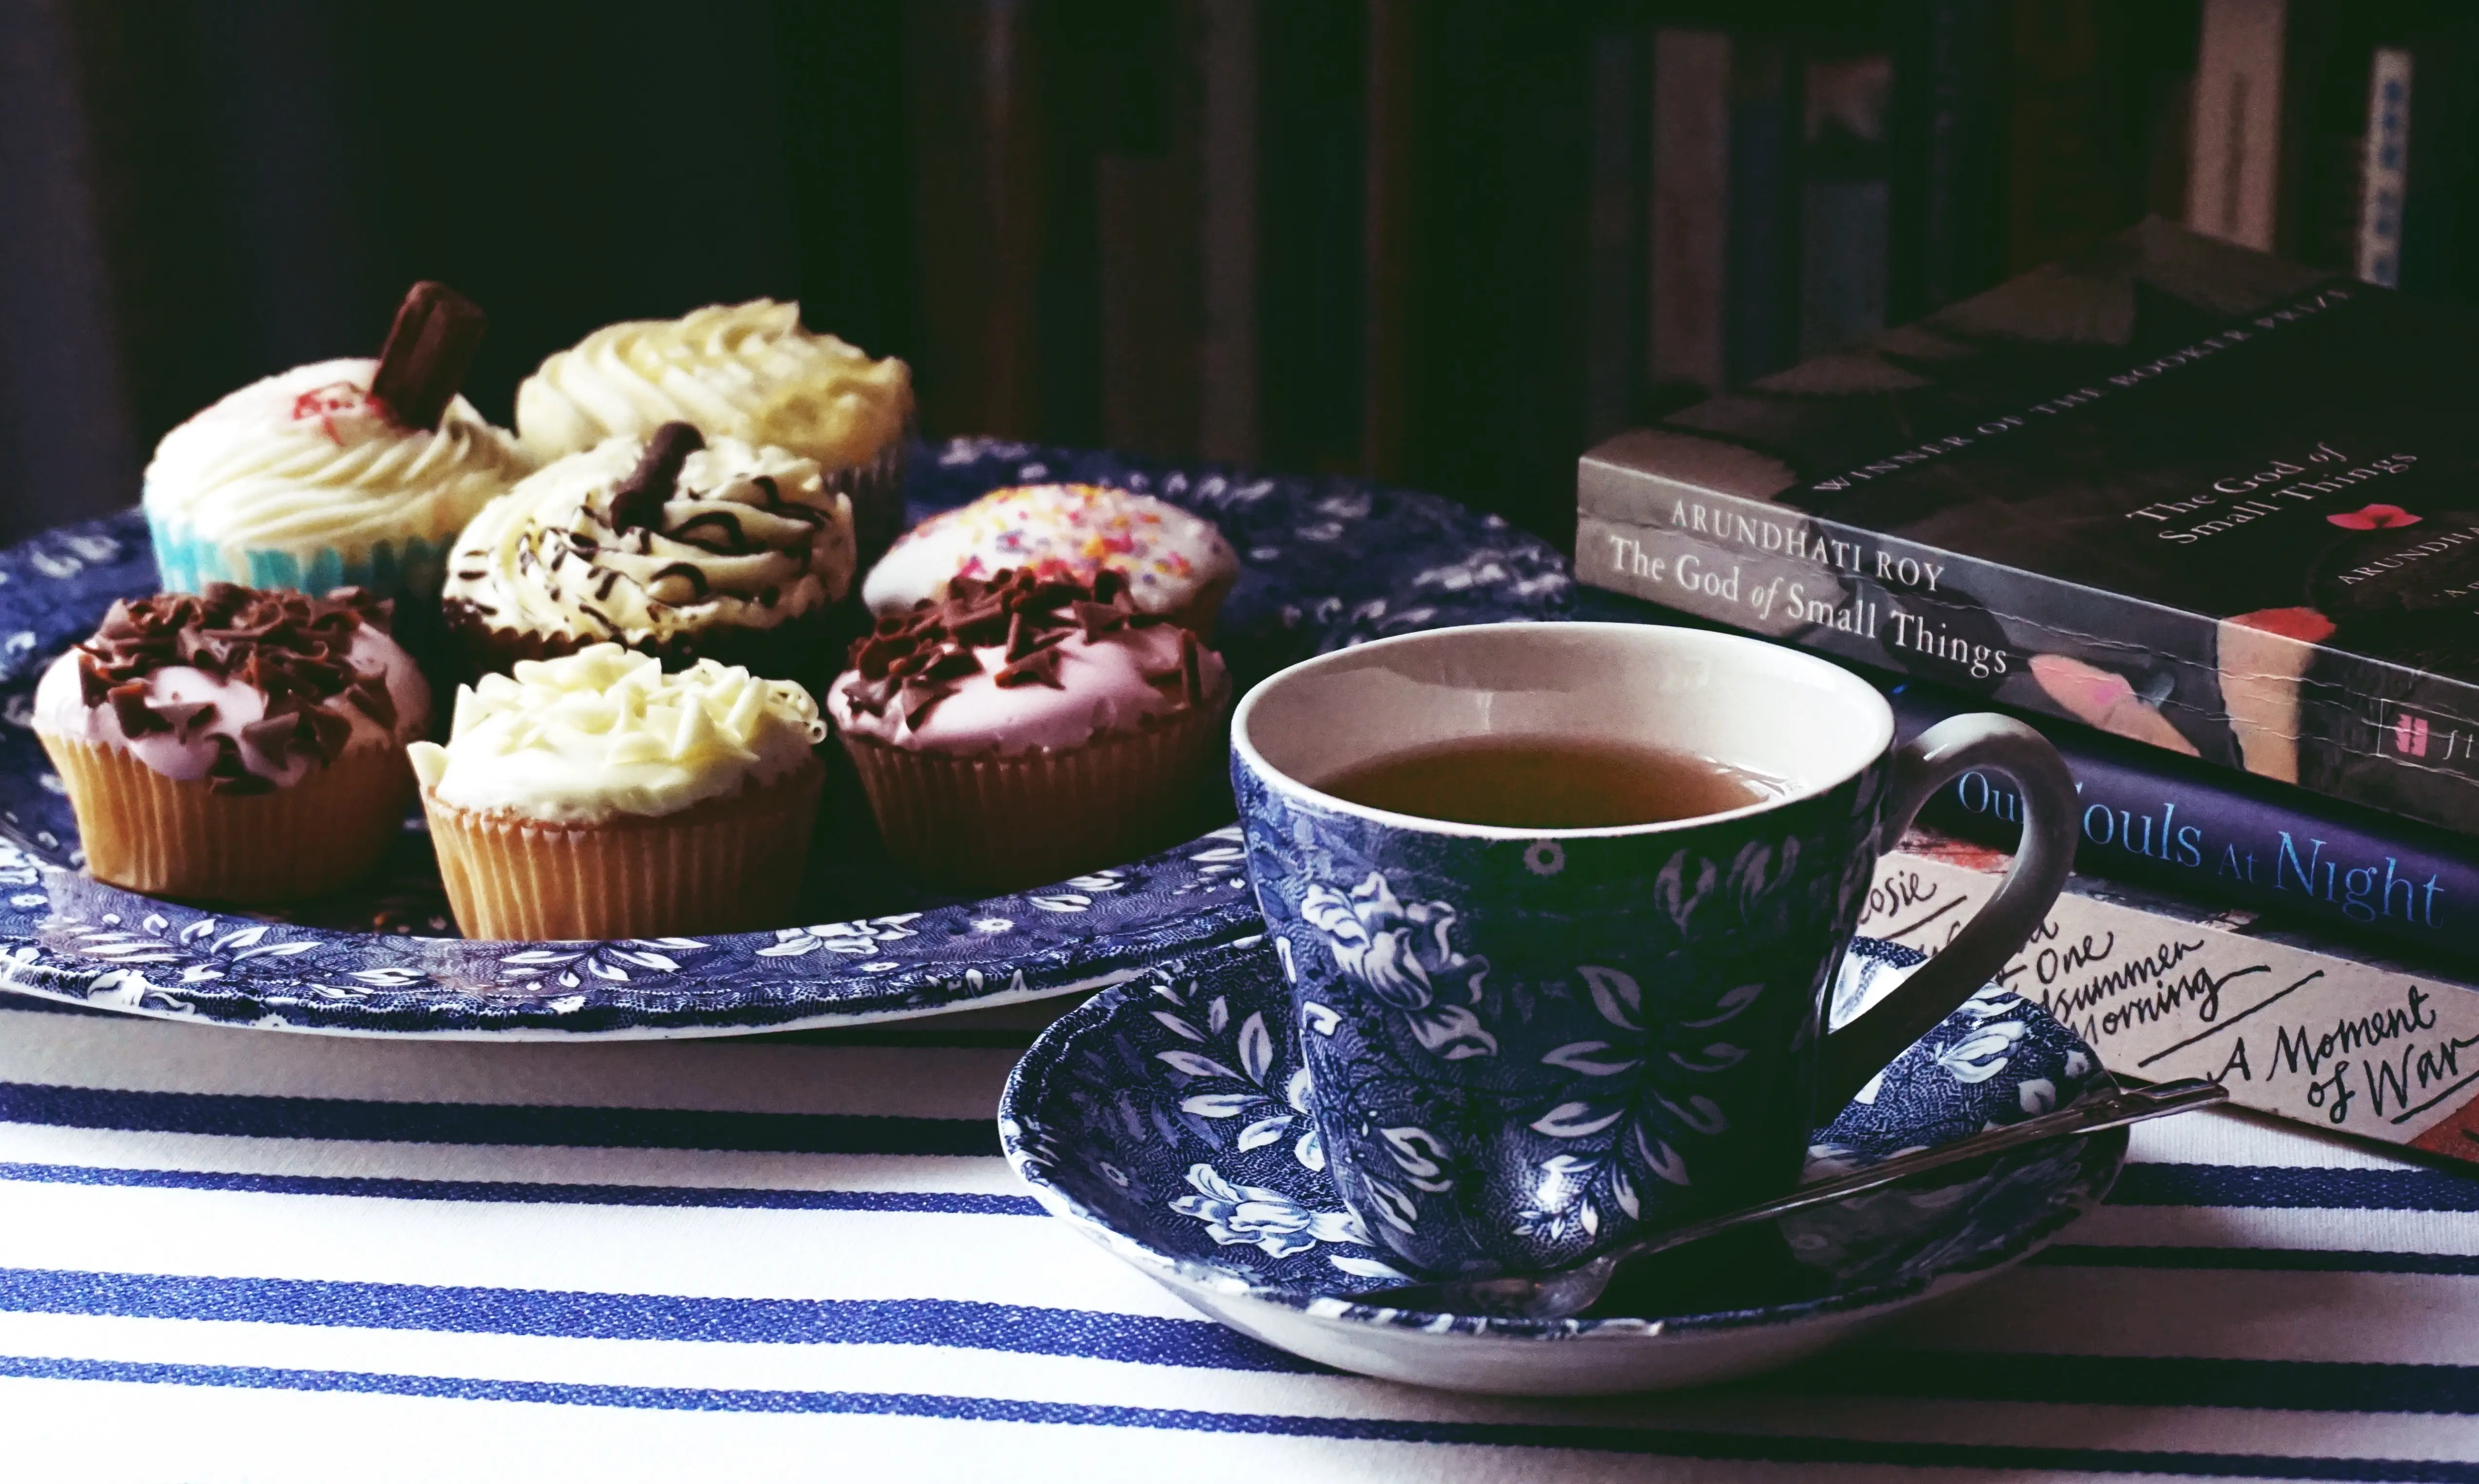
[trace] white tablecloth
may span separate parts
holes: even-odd
[[[1703,1394],[1562,1402],[1466,1397],[1319,1371],[1217,1327],[1037,1210],[996,1155],[992,1113],[1001,1082],[1040,1013],[760,1040],[511,1046],[337,1039],[162,1023],[0,998],[0,1477],[53,1480],[711,1479],[1238,1480],[1755,1479],[2038,1476],[2136,1471],[2225,1478],[2479,1479],[2479,1184],[2236,1114],[2196,1115],[2136,1130],[2134,1160],[2109,1205],[2032,1264],[1802,1371]]]

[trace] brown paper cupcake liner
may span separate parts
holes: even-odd
[[[781,780],[664,816],[626,816],[596,826],[563,826],[460,808],[422,794],[442,879],[461,933],[475,939],[645,938],[763,930],[793,921],[824,769],[814,761]]]
[[[258,794],[218,793],[202,780],[177,780],[157,773],[125,750],[44,733],[40,738],[62,778],[75,812],[89,872],[99,881],[144,893],[247,904],[271,903],[323,896],[368,872],[400,832],[414,780],[402,752],[392,747],[359,746],[310,771],[294,785]]]
[[[1131,860],[1176,843],[1196,832],[1204,776],[1220,751],[1222,711],[1218,708],[1188,710],[1135,732],[1105,736],[1079,748],[1016,755],[958,756],[907,750],[847,734],[843,738],[890,853],[905,870],[925,884],[959,891],[995,892],[1021,889]]]
[[[824,488],[847,495],[853,506],[857,559],[852,584],[856,593],[868,571],[900,535],[905,524],[904,478],[907,450],[914,433],[910,422],[868,462],[822,472]]]

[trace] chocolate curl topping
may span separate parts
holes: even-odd
[[[610,525],[616,529],[659,528],[663,504],[672,497],[687,456],[704,447],[703,436],[693,424],[677,421],[661,424],[650,438],[640,461],[628,476],[613,488],[609,502]]]
[[[843,690],[855,712],[879,716],[893,707],[915,727],[959,680],[984,668],[978,651],[1000,648],[1001,661],[993,681],[1002,688],[1039,685],[1061,688],[1060,646],[1081,633],[1088,642],[1124,628],[1164,622],[1157,616],[1137,613],[1123,578],[1106,570],[1089,585],[1057,577],[1043,578],[1026,569],[1008,569],[984,579],[955,578],[944,601],[920,602],[908,613],[882,617],[850,651],[850,668],[857,674]],[[1186,704],[1203,704],[1202,647],[1191,634],[1182,629],[1182,654],[1176,677]]]
[[[358,674],[345,661],[354,632],[366,624],[384,632],[390,609],[357,589],[339,589],[324,598],[216,583],[201,594],[163,594],[113,605],[95,635],[80,647],[79,678],[88,705],[110,705],[128,738],[169,733],[186,740],[217,717],[212,703],[150,703],[148,678],[160,670],[185,665],[255,688],[267,698],[266,718],[249,728],[253,751],[274,757],[281,748],[331,761],[349,740],[352,723],[338,698],[385,726],[395,725],[396,711],[382,673]],[[217,780],[230,738],[224,738],[209,777]],[[230,752],[230,767],[245,774],[238,750]]]
[[[406,426],[435,431],[465,378],[487,326],[487,317],[478,306],[440,282],[424,280],[414,285],[402,301],[381,352],[371,391]]]

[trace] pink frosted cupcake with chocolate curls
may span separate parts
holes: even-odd
[[[371,868],[402,829],[414,781],[404,748],[428,723],[429,691],[409,654],[388,635],[388,606],[348,588],[323,598],[212,582],[201,595],[168,593],[115,604],[94,635],[55,661],[37,688],[33,727],[58,770],[75,812],[89,872],[101,881],[142,892],[243,903],[278,902],[325,894]]]
[[[943,599],[880,620],[874,632],[852,646],[849,668],[829,688],[828,710],[860,777],[889,852],[924,883],[968,891],[1009,891],[1131,860],[1192,833],[1203,781],[1217,759],[1231,688],[1222,661],[1189,630],[1136,609],[1123,579],[1104,571],[1090,584],[1008,570],[988,580],[957,577]]]

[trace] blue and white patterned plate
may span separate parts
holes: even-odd
[[[153,591],[156,576],[142,519],[135,512],[49,533],[0,554],[0,810],[13,845],[0,844],[0,985],[35,993],[141,1012],[291,1030],[461,1036],[644,1036],[711,1035],[855,1023],[1065,994],[1129,979],[1153,959],[1258,931],[1235,830],[1035,891],[967,903],[911,890],[888,873],[867,828],[826,826],[811,870],[809,920],[769,933],[606,943],[468,942],[451,938],[426,840],[411,829],[394,865],[351,895],[276,921],[153,900],[80,876],[74,819],[28,723],[33,686],[50,658],[89,632],[115,598]],[[1362,639],[1429,627],[1563,616],[1574,601],[1565,560],[1548,545],[1441,498],[1335,477],[1276,478],[1145,464],[1104,453],[964,440],[921,451],[907,489],[916,517],[1009,484],[1053,479],[1113,483],[1161,496],[1214,520],[1243,558],[1243,573],[1225,607],[1217,642],[1242,685],[1300,658]]]
[[[2026,1259],[2102,1199],[2125,1160],[2125,1130],[2041,1146],[1791,1216],[1623,1274],[1594,1317],[1546,1322],[1426,1314],[1359,1303],[1354,1296],[1399,1282],[1337,1194],[1316,1140],[1280,966],[1263,939],[1244,939],[1161,963],[1056,1021],[1014,1070],[1002,1100],[1000,1127],[1007,1157],[1045,1207],[1214,1318],[1305,1358],[1394,1380],[1477,1391],[1575,1395],[1706,1384],[1788,1362]],[[1866,1165],[1906,1149],[1938,1145],[2108,1090],[2093,1051],[2035,1005],[1992,984],[1900,1058],[1811,1140],[1811,1176]],[[1839,1024],[1922,957],[1913,949],[1861,938],[1845,960],[1831,1018]]]

